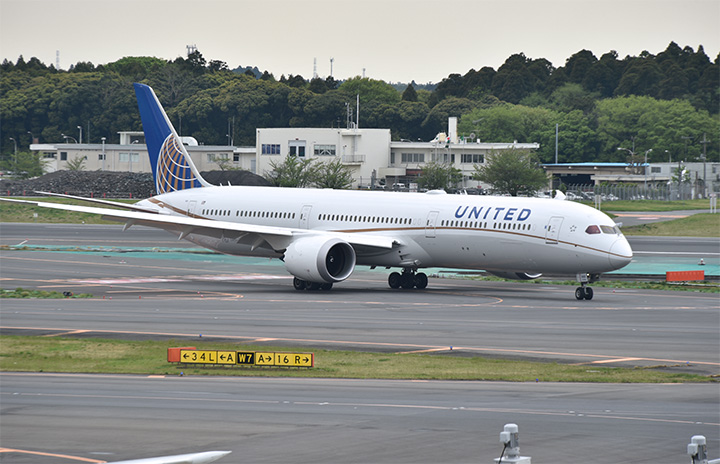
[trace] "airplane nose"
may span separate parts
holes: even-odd
[[[609,259],[611,267],[616,270],[625,266],[632,261],[633,253],[628,241],[624,237],[619,239],[611,246],[610,250]]]

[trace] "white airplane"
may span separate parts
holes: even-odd
[[[543,273],[575,275],[581,285],[575,292],[576,299],[593,299],[593,290],[587,285],[598,279],[600,274],[622,268],[632,260],[632,248],[611,218],[596,209],[575,202],[550,199],[485,196],[449,195],[442,191],[411,193],[235,186],[212,186],[201,177],[152,89],[144,84],[134,84],[156,186],[157,195],[131,205],[99,200],[85,199],[124,210],[40,202],[29,202],[44,207],[99,214],[108,219],[125,223],[124,230],[136,224],[164,229],[203,247],[232,255],[258,256],[281,259],[294,278],[293,285],[296,290],[329,290],[334,284],[346,280],[358,265],[402,269],[389,274],[388,283],[391,288],[424,289],[428,283],[427,275],[418,269],[434,267],[482,270],[501,277],[524,280],[538,278]]]

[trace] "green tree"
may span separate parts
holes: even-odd
[[[82,171],[85,169],[85,165],[86,157],[84,156],[77,156],[72,159],[66,162],[66,166],[69,171]]]
[[[408,84],[402,95],[402,101],[415,102],[419,101],[418,100],[418,96],[416,91],[413,85],[412,84]]]
[[[534,153],[526,150],[511,149],[500,152],[495,152],[486,158],[484,165],[476,165],[474,178],[480,181],[491,185],[496,193],[515,195],[522,194],[529,195],[533,194],[538,190],[548,185],[548,178]]]
[[[353,182],[353,170],[349,167],[343,164],[341,158],[336,158],[330,161],[321,162],[315,165],[313,173],[314,179],[312,183],[316,188],[339,189],[346,189],[350,188]]]
[[[433,190],[442,189],[446,191],[455,186],[462,180],[462,172],[450,164],[431,162],[425,165],[417,181],[418,187],[422,189]]]
[[[634,148],[634,152],[643,152],[649,149],[654,149],[647,160],[652,161],[667,161],[669,152],[673,159],[685,158],[689,161],[697,159],[702,151],[702,145],[696,142],[703,139],[703,134],[720,134],[720,120],[710,115],[707,111],[694,108],[687,100],[659,100],[644,96],[629,96],[598,101],[596,109],[598,154],[601,161],[625,161],[624,153],[617,151],[617,147]],[[717,143],[710,143],[707,147],[708,160],[720,160]],[[685,137],[690,137],[692,141],[688,143]]]
[[[13,172],[15,177],[24,179],[41,176],[43,174],[43,170],[45,163],[41,153],[20,151],[15,155],[8,157],[0,162],[0,169],[1,169]]]
[[[313,164],[316,159],[310,158],[300,158],[296,156],[288,156],[282,161],[270,161],[271,171],[265,173],[264,177],[275,186],[282,187],[307,187],[313,184],[316,178],[315,167]]]
[[[401,100],[401,95],[394,87],[382,81],[365,78],[356,77],[347,80],[340,85],[337,89],[349,97],[354,97],[359,94],[361,105],[365,105],[374,102],[395,104]]]

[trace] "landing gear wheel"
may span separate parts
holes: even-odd
[[[401,282],[401,277],[400,273],[396,272],[392,272],[389,276],[388,279],[388,283],[391,288],[395,289],[400,288]]]
[[[312,291],[316,291],[320,289],[322,284],[321,283],[313,282],[309,282],[307,285],[307,290]]]
[[[577,300],[581,300],[585,299],[585,288],[583,287],[577,287],[575,291],[575,296]]]
[[[418,289],[424,289],[427,287],[428,283],[428,278],[426,274],[424,273],[417,273],[414,277],[414,286]]]
[[[294,277],[293,282],[293,286],[296,290],[300,291],[304,290],[308,287],[308,283],[305,281],[296,277]]]
[[[575,292],[575,295],[576,299],[581,300],[585,299],[586,300],[592,300],[592,299],[594,295],[593,289],[590,287],[578,287]]]
[[[412,289],[415,285],[415,277],[412,273],[408,272],[403,272],[400,279],[400,284],[403,289]]]
[[[333,283],[324,283],[320,285],[320,289],[326,291],[328,291],[332,289],[333,285]]]

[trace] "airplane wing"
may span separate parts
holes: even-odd
[[[152,209],[140,207],[134,204],[123,203],[112,201],[71,195],[40,191],[35,191],[35,193],[52,197],[64,198],[77,200],[109,206],[129,210],[153,213],[157,213],[157,211]]]
[[[107,464],[205,464],[213,462],[231,453],[231,451],[211,451],[209,452],[193,453],[189,454],[170,456],[147,458],[143,459],[120,461]]]
[[[124,230],[134,225],[142,225],[166,230],[179,233],[179,240],[191,234],[200,234],[218,237],[227,236],[232,233],[238,238],[250,234],[254,234],[269,244],[275,250],[285,250],[296,238],[317,235],[339,238],[352,245],[375,248],[390,249],[396,241],[391,237],[357,233],[344,233],[257,225],[173,215],[142,211],[126,211],[114,209],[46,202],[4,198],[0,198],[0,201],[28,204],[40,207],[100,215],[103,219],[125,223]]]

